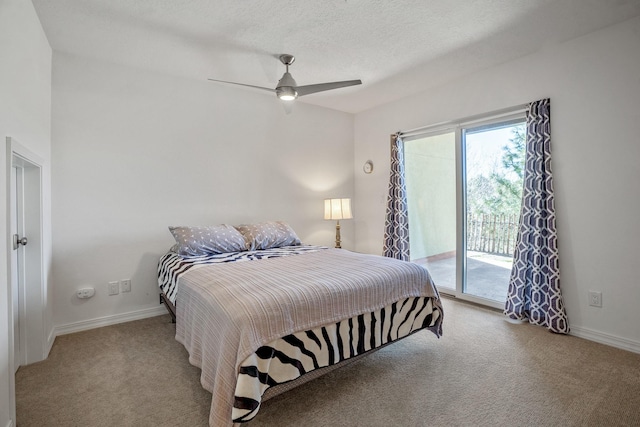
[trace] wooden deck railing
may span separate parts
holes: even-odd
[[[512,256],[515,247],[518,223],[519,217],[516,215],[494,214],[468,214],[467,221],[467,250]]]

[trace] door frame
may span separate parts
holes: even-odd
[[[43,223],[43,173],[44,163],[40,157],[11,137],[6,137],[6,144],[7,204],[7,222],[5,226],[7,231],[8,271],[7,275],[8,293],[9,340],[10,384],[10,407],[12,411],[12,418],[15,422],[15,374],[16,366],[45,360],[48,350],[45,319],[47,293],[45,287],[43,241],[44,230]],[[15,213],[11,212],[12,198],[17,197],[15,187],[11,188],[13,167],[21,168],[23,213],[24,229],[29,242],[24,248],[24,255],[22,272],[24,273],[20,293],[23,297],[20,303],[20,333],[23,344],[20,361],[14,360],[13,296],[12,283],[13,275],[20,273],[15,271],[10,258],[13,250],[12,220]]]

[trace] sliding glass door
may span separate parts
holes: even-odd
[[[499,308],[505,302],[511,268],[520,209],[524,160],[524,117],[509,117],[465,126],[461,125],[437,132],[405,138],[405,162],[408,199],[411,253],[412,261],[426,265],[439,289],[444,292]]]
[[[442,289],[446,288],[453,291],[456,289],[457,222],[456,215],[457,210],[456,193],[456,143],[455,132],[447,132],[439,134],[426,136],[405,142],[405,167],[408,203],[410,238],[410,253],[412,261],[426,265],[438,287]]]

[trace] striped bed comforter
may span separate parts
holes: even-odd
[[[378,256],[353,253],[345,250],[300,246],[295,247],[188,258],[169,253],[162,258],[159,267],[159,284],[164,293],[175,303],[177,312],[176,338],[188,350],[190,363],[201,368],[201,384],[213,394],[209,422],[211,426],[222,426],[251,420],[258,412],[263,393],[270,387],[288,382],[312,370],[332,365],[426,328],[441,336],[442,308],[437,291],[426,269],[418,265]]]

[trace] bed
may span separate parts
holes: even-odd
[[[209,420],[210,426],[222,426],[248,422],[257,415],[262,401],[421,330],[429,330],[439,337],[442,332],[442,307],[438,293],[427,270],[419,265],[373,255],[360,254],[340,249],[303,245],[289,226],[279,221],[233,227],[226,225],[210,227],[169,227],[177,242],[159,261],[158,280],[162,296],[176,320],[176,339],[188,350],[190,363],[201,368],[201,385],[213,394]]]

